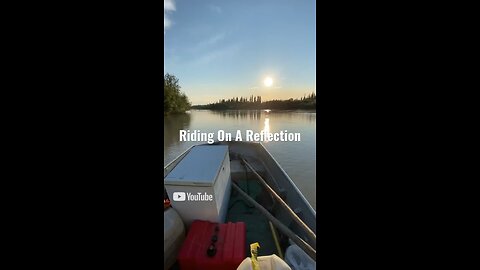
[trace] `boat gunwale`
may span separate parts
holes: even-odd
[[[197,145],[192,145],[181,154],[175,158],[170,162],[166,165],[164,167],[164,179],[176,166],[176,165],[174,166],[172,165],[176,162],[182,159],[192,148],[196,146]],[[171,169],[168,167],[170,167],[173,166]]]
[[[293,187],[295,190],[297,194],[299,194],[304,203],[309,207],[309,209],[313,214],[316,218],[316,212],[308,201],[303,194],[295,184],[288,174],[285,171],[278,162],[273,156],[265,147],[262,143],[259,142],[260,145],[263,149],[270,157],[275,163],[282,173],[287,179]]]

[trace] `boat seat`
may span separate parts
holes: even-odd
[[[240,172],[245,173],[245,169],[243,165],[241,164],[240,160],[231,160],[230,163],[230,169],[231,173],[235,173]]]
[[[301,208],[297,208],[293,209],[294,213],[297,214],[298,217],[303,220],[303,212]]]
[[[286,201],[287,197],[287,191],[285,189],[281,188],[277,193],[282,200]]]
[[[231,177],[233,181],[241,181],[246,180],[246,175],[244,166],[241,164],[240,160],[231,160],[230,163],[230,169]]]

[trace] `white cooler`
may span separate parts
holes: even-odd
[[[228,146],[222,145],[200,145],[192,148],[187,154],[164,179],[165,187],[172,206],[178,213],[188,227],[195,219],[222,223],[225,221],[231,187],[230,170],[230,161],[228,151]],[[210,195],[213,197],[211,201],[190,201],[187,195],[189,193],[198,197],[198,193]],[[186,193],[183,197],[181,192]]]

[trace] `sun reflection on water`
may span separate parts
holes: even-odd
[[[270,118],[266,117],[265,116],[264,127],[262,131],[263,133],[268,134],[270,133],[270,130],[269,119]],[[265,143],[269,141],[268,140],[264,140]]]

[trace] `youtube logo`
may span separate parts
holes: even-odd
[[[185,192],[174,192],[173,195],[173,200],[176,201],[184,201],[186,200],[186,196]]]

